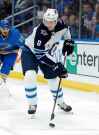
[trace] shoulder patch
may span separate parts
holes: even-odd
[[[56,27],[55,28],[55,32],[56,32],[60,31],[66,28],[69,28],[64,24],[63,20],[59,20],[57,23]]]

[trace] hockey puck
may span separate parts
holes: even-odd
[[[53,123],[49,123],[49,126],[52,128],[56,127],[55,126],[55,124]]]

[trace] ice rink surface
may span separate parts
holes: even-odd
[[[30,118],[27,114],[27,110],[28,108],[27,103],[25,98],[24,85],[22,81],[18,81],[10,79],[8,81],[9,88],[10,86],[10,91],[13,97],[13,100],[8,101],[8,99],[4,99],[4,97],[3,96],[0,100],[0,135],[99,135],[99,94],[94,93],[90,92],[86,92],[76,91],[72,89],[64,89],[64,98],[67,104],[69,104],[72,106],[74,114],[69,113],[67,114],[56,108],[56,112],[55,123],[56,127],[52,129],[49,126],[50,115],[52,110],[53,104],[53,102],[52,97],[47,85],[38,85],[38,105],[37,112],[34,118],[30,119]]]

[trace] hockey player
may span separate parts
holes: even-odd
[[[53,50],[53,46],[57,45],[58,47],[58,43],[63,37],[65,38],[62,50],[62,55],[65,55],[66,52],[68,56],[69,55],[73,52],[73,42],[71,39],[70,31],[69,30],[64,24],[62,21],[58,21],[58,13],[56,9],[48,9],[45,13],[43,17],[43,22],[33,29],[33,33],[27,38],[25,44],[26,44],[27,52],[26,50],[22,52],[22,59],[21,57],[23,71],[25,83],[25,87],[26,97],[28,101],[29,105],[28,114],[33,114],[36,112],[37,106],[37,92],[36,75],[38,71],[38,67],[40,67],[41,71],[43,72],[44,76],[48,81],[49,88],[53,96],[53,99],[55,99],[58,88],[59,80],[60,76],[62,78],[67,77],[67,71],[62,62],[57,62],[55,58],[51,55]],[[63,92],[61,87],[58,94],[57,104],[60,108],[66,112],[68,112],[72,110],[72,107],[66,104],[63,97]]]
[[[1,96],[1,92],[5,97],[5,95],[8,96],[10,95],[9,91],[7,87],[6,82],[7,77],[12,69],[13,69],[14,64],[16,60],[19,49],[20,47],[21,49],[24,45],[24,39],[20,32],[15,28],[10,26],[9,21],[5,19],[6,20],[0,20],[0,67],[1,65],[0,74],[1,78],[0,79],[0,94]]]

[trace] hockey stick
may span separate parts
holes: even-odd
[[[50,127],[54,128],[55,126],[55,124],[53,123],[55,116],[55,110],[57,101],[58,95],[60,89],[62,78],[60,78],[59,81],[58,87],[55,100],[54,99],[54,103],[52,111],[50,120],[49,125]],[[65,54],[64,60],[64,64],[65,66],[66,56]]]

